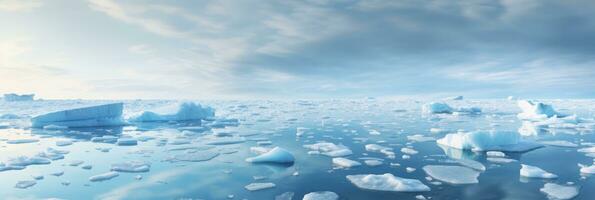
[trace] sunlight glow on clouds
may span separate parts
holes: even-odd
[[[8,29],[0,33],[0,92],[33,92],[47,98],[315,98],[419,95],[424,96],[463,95],[479,98],[504,97],[508,95],[551,98],[582,98],[595,96],[589,86],[593,86],[595,43],[595,3],[585,0],[562,1],[510,0],[422,1],[409,0],[397,1],[362,0],[332,1],[154,1],[142,2],[126,0],[52,1],[22,1],[0,0],[0,20]]]

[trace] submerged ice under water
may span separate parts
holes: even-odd
[[[595,100],[559,100],[544,102],[552,105],[558,115],[546,115],[527,119],[535,109],[520,109],[513,100],[462,100],[458,98],[443,100],[451,108],[473,108],[479,112],[427,112],[427,103],[432,101],[406,100],[250,101],[203,101],[199,103],[214,108],[214,116],[208,113],[203,120],[179,121],[171,115],[147,122],[134,122],[122,127],[84,128],[71,128],[60,126],[48,126],[44,128],[31,128],[30,118],[41,114],[73,108],[112,103],[116,101],[50,101],[0,102],[0,196],[4,198],[29,199],[59,198],[66,199],[313,199],[321,198],[337,199],[535,199],[558,198],[595,199],[595,182],[592,176],[595,156]],[[123,119],[138,118],[140,113],[178,105],[178,101],[125,101]],[[505,146],[518,141],[527,142],[539,148],[525,151],[506,151]],[[496,148],[485,143],[497,132],[511,134]],[[459,148],[453,143],[457,141],[466,141]],[[448,143],[442,141],[449,134],[453,134]]]

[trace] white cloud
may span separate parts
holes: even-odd
[[[41,0],[0,0],[0,11],[17,12],[23,12],[30,11],[43,5]]]

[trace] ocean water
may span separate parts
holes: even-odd
[[[55,130],[33,129],[28,127],[30,117],[45,113],[64,109],[115,102],[74,100],[19,102],[0,102],[0,116],[5,115],[0,121],[0,162],[19,156],[31,156],[50,148],[69,151],[63,158],[54,160],[49,164],[30,165],[23,169],[0,171],[0,198],[5,199],[238,199],[273,199],[282,193],[293,192],[293,199],[301,199],[307,193],[317,191],[333,191],[343,199],[414,199],[421,196],[430,199],[548,199],[548,195],[540,190],[546,182],[577,187],[579,194],[573,199],[595,199],[595,177],[580,173],[578,164],[593,165],[593,158],[577,150],[595,145],[594,126],[586,124],[595,117],[595,100],[543,100],[562,113],[575,114],[584,120],[581,126],[547,128],[522,138],[531,141],[564,141],[574,143],[577,147],[564,147],[548,145],[524,153],[505,153],[510,163],[492,162],[484,152],[465,151],[439,145],[434,141],[412,141],[406,136],[421,135],[437,139],[452,132],[482,130],[517,131],[523,124],[515,115],[521,111],[513,100],[480,100],[446,101],[452,107],[473,106],[482,108],[482,113],[473,115],[425,114],[420,110],[425,100],[357,100],[293,101],[196,101],[215,108],[217,118],[238,119],[240,124],[229,126],[210,126],[208,122],[139,123],[121,127]],[[392,192],[360,189],[346,179],[346,175],[390,173],[399,177],[417,179],[432,189],[426,192]],[[427,165],[441,165],[460,166],[455,159],[473,160],[483,164],[487,169],[479,173],[478,184],[454,184],[430,178],[422,168]],[[362,163],[368,159],[382,159],[382,164],[378,166],[364,165],[347,169],[337,168],[328,156],[307,154],[310,150],[302,146],[323,141],[346,146],[354,153],[345,157]],[[260,141],[272,141],[263,147],[281,147],[294,154],[295,162],[290,165],[252,164],[244,159],[258,155],[250,151]],[[131,161],[150,163],[150,171],[131,173],[121,172],[114,178],[98,182],[90,182],[88,177],[109,172],[112,164]],[[125,118],[140,111],[171,104],[176,101],[136,101],[125,101]],[[522,164],[532,165],[558,175],[557,179],[523,178],[518,174]],[[92,142],[91,138],[105,135],[136,138],[140,142],[132,146],[121,146],[111,143]],[[204,152],[219,153],[213,159],[196,162],[180,161],[175,159],[178,155],[199,154]],[[393,148],[396,156],[389,159],[385,154],[366,151],[365,144],[377,144]],[[248,183],[274,183],[275,187],[251,192],[244,188]],[[25,189],[14,187],[19,181],[32,180],[39,175],[44,177],[34,185]],[[206,143],[233,138],[237,143],[221,145],[210,145]],[[402,147],[414,149],[419,152],[404,160]],[[24,138],[38,140],[34,142],[16,144],[12,141]],[[73,145],[57,146],[56,141],[72,140]],[[308,129],[300,138],[296,136],[297,127]],[[205,131],[189,131],[188,127],[205,126]],[[79,166],[70,166],[75,161],[84,161]],[[92,169],[82,169],[87,164],[92,165]],[[455,172],[451,172],[452,177],[460,176]],[[408,167],[416,170],[407,172]],[[436,133],[432,128],[442,130]],[[60,176],[51,175],[62,172]],[[99,151],[108,148],[107,152]]]

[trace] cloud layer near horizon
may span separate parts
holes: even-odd
[[[595,28],[595,3],[585,0],[558,1],[538,0],[398,1],[361,0],[319,1],[202,1],[149,2],[104,0],[76,1],[12,1],[0,0],[0,19],[9,31],[0,34],[0,92],[35,92],[50,98],[283,98],[355,97],[372,96],[439,96],[460,94],[477,98],[502,97],[512,95],[533,98],[591,98],[595,97]]]

